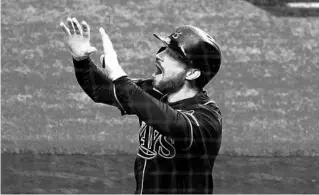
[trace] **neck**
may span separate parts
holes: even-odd
[[[199,92],[199,90],[194,88],[190,88],[185,84],[179,91],[172,93],[168,94],[167,97],[168,102],[171,103],[179,101],[185,99],[193,97]]]

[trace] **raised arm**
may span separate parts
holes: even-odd
[[[121,103],[126,111],[136,114],[140,119],[164,135],[173,138],[182,149],[190,149],[195,139],[198,147],[203,147],[203,145],[209,146],[221,140],[216,140],[219,136],[221,132],[221,114],[214,108],[203,107],[199,109],[195,109],[191,112],[173,109],[169,104],[160,101],[152,97],[140,89],[132,80],[125,76],[121,77],[114,81],[118,99]]]
[[[117,102],[114,96],[113,90],[113,86],[112,82],[106,75],[103,69],[99,67],[94,64],[90,57],[91,54],[96,51],[95,47],[91,46],[90,41],[90,28],[88,24],[84,21],[81,22],[81,26],[75,18],[67,18],[67,23],[68,27],[61,21],[60,25],[65,34],[65,40],[71,54],[73,58],[73,62],[75,70],[75,74],[78,82],[87,95],[95,102],[99,103],[103,103],[111,105],[116,106],[122,111],[120,106]]]
[[[122,114],[135,114],[143,121],[157,130],[164,135],[172,138],[184,149],[190,148],[194,140],[197,140],[205,134],[210,134],[213,139],[213,134],[219,130],[219,119],[215,112],[207,112],[199,111],[192,114],[173,109],[169,104],[162,102],[148,91],[153,89],[150,81],[144,82],[137,82],[129,79],[124,71],[119,64],[117,59],[117,55],[109,38],[102,27],[100,30],[103,44],[105,64],[104,68],[100,68],[93,63],[89,57],[96,49],[90,46],[89,39],[89,26],[82,20],[82,29],[75,18],[72,19],[68,18],[69,29],[61,22],[61,26],[67,35],[67,42],[73,56],[76,75],[79,83],[85,92],[96,102],[105,103],[117,106],[122,112]],[[203,125],[206,123],[202,119],[205,114],[211,115],[213,119],[209,125]],[[161,93],[158,97],[161,97]]]
[[[120,110],[122,115],[134,114],[133,113],[126,111],[119,102],[116,95],[115,90],[115,86],[112,81],[108,77],[105,72],[104,69],[98,66],[91,60],[91,57],[86,59],[77,61],[78,60],[74,59],[73,60],[75,71],[75,75],[79,84],[84,91],[94,102],[98,103],[102,103],[110,105],[115,106]],[[162,97],[162,93],[156,90],[152,86],[152,79],[132,79],[132,83],[133,82],[140,88],[155,98],[159,99]],[[102,63],[102,67],[104,63],[101,59]]]
[[[94,102],[98,103],[102,103],[115,106],[120,108],[121,109],[120,105],[116,103],[116,101],[113,90],[113,85],[112,81],[108,78],[103,69],[94,64],[94,62],[89,58],[83,60],[77,61],[77,60],[73,58],[73,62],[75,70],[75,75],[78,82],[81,87],[84,91]]]
[[[146,93],[142,90],[130,79],[127,76],[117,61],[117,55],[114,49],[111,41],[103,28],[101,26],[100,31],[102,39],[105,57],[105,70],[108,76],[113,82],[115,85],[115,93],[117,96],[120,103],[126,111],[137,115],[141,120],[145,122],[163,135],[174,139],[179,147],[177,148],[186,149],[190,148],[194,140],[197,140],[197,144],[201,143],[202,138],[207,137],[203,140],[212,140],[216,139],[220,126],[219,116],[217,115],[215,111],[211,111],[207,109],[199,109],[192,114],[178,110],[172,108],[169,104],[162,102]],[[212,121],[208,124],[202,120],[204,115],[209,115]],[[196,114],[200,119],[196,120]]]

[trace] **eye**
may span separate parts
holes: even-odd
[[[162,47],[158,50],[157,54],[165,50],[167,47]]]

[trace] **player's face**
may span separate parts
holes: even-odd
[[[185,82],[186,72],[185,65],[175,57],[171,50],[167,48],[163,47],[159,51],[156,56],[156,60],[155,63],[157,70],[157,72],[153,74],[153,86],[157,89],[166,94],[167,93],[173,93],[181,89]]]

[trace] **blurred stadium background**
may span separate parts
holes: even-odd
[[[191,24],[199,27],[210,33],[220,44],[223,54],[223,63],[220,71],[215,78],[206,88],[208,95],[218,103],[223,115],[223,133],[222,148],[214,169],[216,189],[215,193],[315,193],[319,191],[319,179],[314,170],[318,170],[319,139],[318,122],[319,91],[318,87],[319,59],[319,36],[318,3],[313,1],[311,5],[305,0],[296,1],[288,0],[139,0],[134,1],[116,0],[54,0],[1,0],[1,158],[1,193],[132,193],[134,188],[133,162],[137,146],[138,122],[135,116],[122,117],[117,109],[106,105],[94,104],[84,93],[76,81],[71,58],[67,51],[59,24],[69,16],[76,17],[80,20],[86,20],[91,26],[92,42],[99,50],[92,58],[97,63],[102,50],[98,29],[101,25],[106,29],[118,53],[120,63],[131,77],[149,78],[155,70],[153,63],[154,55],[161,44],[153,37],[152,33],[169,34],[178,25]]]
[[[59,22],[70,16],[89,22],[92,30],[92,43],[101,50],[92,57],[97,62],[102,50],[98,27],[104,26],[114,43],[121,64],[131,77],[149,77],[155,69],[153,63],[154,55],[161,44],[153,38],[152,33],[168,34],[178,25],[191,24],[199,27],[210,33],[221,46],[223,54],[223,63],[220,71],[213,81],[206,87],[210,97],[215,100],[220,107],[224,118],[223,137],[221,153],[233,155],[319,155],[318,106],[319,22],[316,16],[317,9],[313,9],[309,18],[294,9],[290,9],[281,1],[259,0],[213,0],[188,1],[152,0],[126,1],[122,0],[94,1],[72,1],[61,0],[55,1],[25,0],[15,1],[3,0],[1,15],[1,62],[2,66],[1,111],[1,150],[10,152],[33,151],[43,153],[105,153],[116,151],[135,153],[137,146],[138,121],[135,116],[121,117],[118,110],[110,106],[95,104],[86,96],[77,83],[71,60],[63,41],[63,34],[59,27]]]

